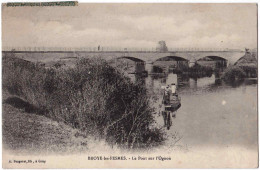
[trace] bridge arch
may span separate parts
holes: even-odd
[[[162,57],[154,61],[153,64],[154,66],[163,68],[165,71],[170,70],[174,70],[178,69],[177,70],[185,68],[187,68],[189,63],[189,60],[186,59],[182,57],[178,56],[169,56],[171,55],[163,57]]]
[[[118,57],[113,59],[113,61],[115,64],[116,65],[120,65],[124,67],[127,71],[129,73],[141,73],[145,72],[145,61],[141,59],[135,58],[137,57],[125,56],[121,56],[123,57]],[[119,60],[129,60],[127,61],[119,62],[121,61]],[[131,62],[128,62],[129,61]]]
[[[124,56],[116,58],[117,60],[120,59],[126,59],[139,63],[145,63],[145,61],[137,58],[135,57],[127,56]]]
[[[154,61],[188,61],[188,60],[182,57],[176,56],[164,56],[166,57],[162,57]]]
[[[226,58],[218,56],[213,55],[211,56],[206,56],[201,58],[196,61],[199,65],[208,66],[213,68],[214,69],[219,68],[223,68],[227,67],[228,60]]]
[[[227,61],[227,59],[224,59],[226,58],[219,56],[214,55],[210,56],[206,56],[202,57],[197,60],[197,61],[201,60],[199,61],[204,60],[223,60]]]

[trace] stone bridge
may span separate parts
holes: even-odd
[[[163,60],[163,58],[171,57],[171,60],[183,60],[189,63],[197,61],[206,57],[211,57],[214,61],[214,58],[218,59],[222,59],[226,61],[228,65],[233,64],[240,58],[246,53],[246,52],[237,50],[230,51],[226,50],[227,51],[172,51],[167,52],[145,51],[3,51],[3,53],[15,53],[17,56],[27,60],[36,61],[41,61],[43,62],[47,60],[51,60],[55,61],[59,60],[73,57],[74,58],[85,58],[100,57],[106,60],[112,60],[120,58],[124,58],[136,62],[142,62],[146,65],[150,65],[159,60]],[[146,67],[146,70],[151,70]]]
[[[175,57],[178,61],[178,57],[179,58],[186,60],[190,61],[189,62],[193,61],[193,62],[208,56],[214,56],[222,58],[228,61],[228,63],[233,64],[246,53],[243,51],[197,51],[177,52],[144,52],[140,51],[132,52],[123,51],[119,51],[117,52],[75,52],[75,56],[82,57],[99,57],[103,58],[107,60],[110,60],[118,58],[127,58],[127,59],[135,61],[137,59],[144,61],[147,64],[152,64],[156,61],[165,57],[170,57],[174,60]]]

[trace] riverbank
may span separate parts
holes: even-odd
[[[62,122],[71,127],[79,130],[87,136],[94,136],[104,140],[112,146],[119,145],[123,148],[134,149],[151,147],[159,145],[164,141],[164,132],[153,125],[155,122],[153,116],[154,110],[151,97],[147,92],[146,87],[137,83],[133,83],[130,79],[124,76],[123,72],[112,67],[105,61],[97,58],[93,59],[80,59],[76,61],[75,67],[71,68],[54,67],[46,68],[38,63],[29,62],[12,56],[5,56],[3,59],[3,89],[7,91],[11,94],[20,98],[14,98],[12,102],[17,105],[26,101],[28,106],[27,111],[36,113],[39,115],[47,117],[58,122]],[[19,99],[24,99],[23,102]]]
[[[98,155],[117,156],[125,155],[131,157],[145,156],[154,157],[160,156],[171,157],[171,161],[164,161],[156,160],[159,164],[151,166],[151,161],[134,161],[130,159],[127,162],[131,168],[161,168],[159,166],[179,168],[230,168],[234,167],[241,168],[254,168],[258,166],[257,161],[258,150],[257,139],[257,113],[256,109],[257,103],[257,96],[253,96],[256,91],[256,84],[237,88],[228,88],[221,86],[214,88],[199,89],[195,92],[187,92],[190,87],[181,91],[183,107],[178,111],[173,123],[173,127],[168,133],[168,139],[165,144],[147,151],[131,152],[113,147],[113,148],[100,141],[88,141],[87,146],[89,149],[84,153],[75,155],[73,152],[67,154],[48,156],[50,155],[41,155],[40,159],[47,161],[45,165],[34,164],[35,168],[45,168],[48,166],[59,168],[82,168],[89,166],[96,168],[103,168],[108,164],[114,165],[114,167],[122,167],[122,161],[118,161],[112,160],[105,163],[91,164],[86,160],[89,155]],[[175,131],[178,131],[182,138],[178,143],[174,144],[174,138],[172,138]],[[14,155],[19,159],[18,155],[7,153],[4,162],[14,158]],[[39,156],[30,154],[26,159],[39,159]],[[7,164],[6,166],[19,168],[20,164]],[[159,122],[163,123],[162,117],[158,117]],[[201,105],[202,102],[209,107]],[[23,153],[19,149],[17,153]],[[69,159],[71,163],[65,163]],[[155,86],[159,88],[161,85]],[[24,155],[21,159],[25,159]]]
[[[67,125],[61,122],[58,122],[41,115],[39,115],[35,112],[29,111],[28,104],[23,100],[11,95],[3,90],[2,118],[3,118],[3,150],[9,150],[17,154],[58,154],[70,153],[71,154],[75,152],[85,152],[89,150],[88,143],[89,139],[81,134],[78,130],[74,129]],[[10,102],[12,98],[20,101],[20,105]]]

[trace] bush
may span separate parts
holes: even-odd
[[[185,67],[180,69],[176,69],[172,72],[178,74],[184,74],[190,77],[195,78],[208,77],[212,76],[213,72],[213,69],[210,67],[200,65],[196,63],[196,64],[191,67]]]
[[[221,78],[222,79],[227,82],[230,82],[236,80],[240,80],[246,77],[246,74],[243,69],[238,66],[231,66],[227,68],[222,75]]]
[[[162,67],[158,66],[154,65],[156,66],[152,66],[152,73],[164,73],[164,69]]]
[[[120,72],[109,65],[104,61],[100,59],[84,59],[78,60],[75,68],[45,68],[37,64],[29,62],[10,56],[5,56],[3,59],[3,88],[8,90],[9,92],[25,99],[32,104],[38,107],[42,110],[46,110],[45,115],[55,120],[64,122],[75,128],[77,128],[89,135],[96,135],[107,140],[110,144],[117,144],[121,146],[131,148],[142,147],[146,147],[160,144],[164,139],[162,131],[153,126],[154,122],[153,114],[154,110],[151,106],[151,101],[146,88],[133,83]]]
[[[242,65],[238,66],[245,72],[247,78],[257,78],[257,66],[247,65],[240,66]]]
[[[193,72],[194,74],[194,72],[199,73],[211,73],[212,74],[213,73],[213,69],[211,67],[205,66],[200,65],[196,63],[196,64],[189,68],[188,67],[189,72]]]

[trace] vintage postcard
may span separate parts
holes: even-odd
[[[258,8],[256,3],[101,3],[82,3],[67,1],[68,2],[2,3],[2,129],[3,151],[2,156],[3,168],[119,168],[258,168],[258,105],[257,101],[258,87],[257,18]]]

